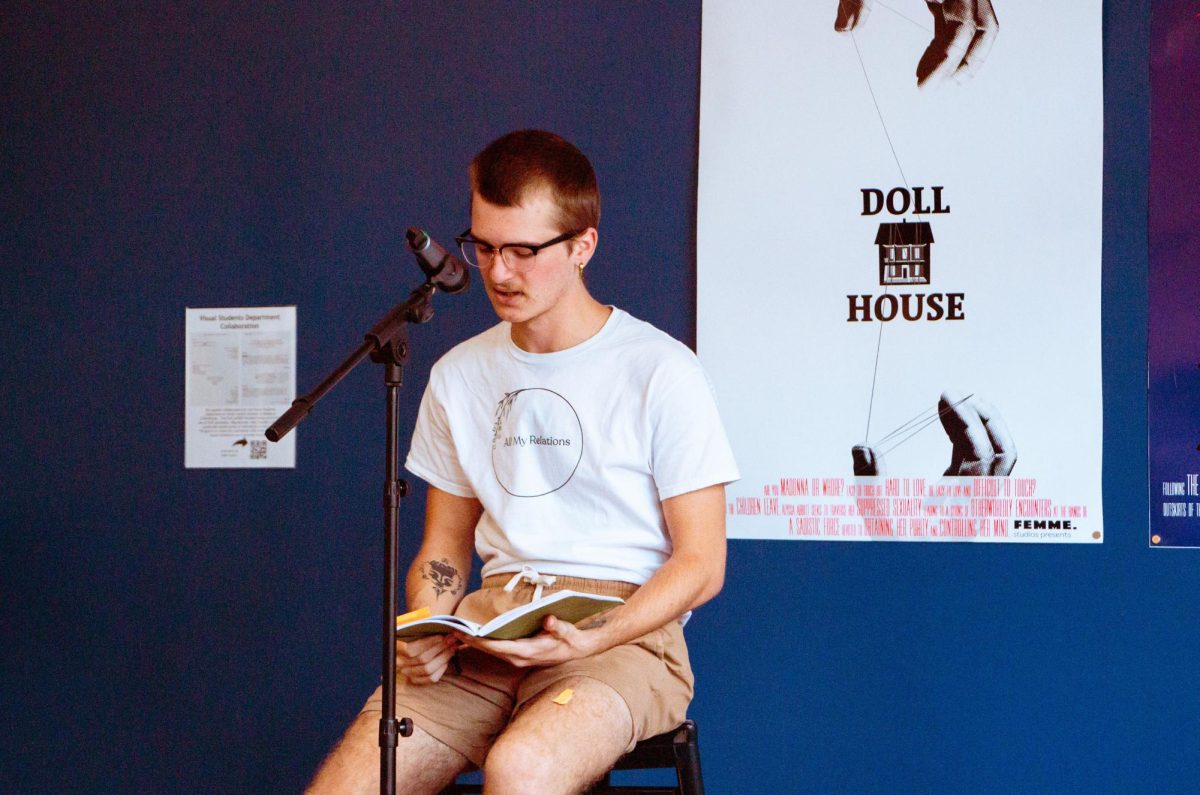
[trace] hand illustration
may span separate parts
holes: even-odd
[[[837,32],[847,32],[852,30],[864,21],[870,10],[870,0],[838,0],[838,9],[834,27]]]
[[[926,0],[926,4],[933,18],[934,30],[933,38],[918,62],[916,73],[918,88],[973,76],[985,61],[998,33],[999,25],[991,0]],[[838,9],[834,27],[837,32],[849,32],[864,22],[869,12],[872,0],[838,0]]]
[[[994,408],[980,398],[948,389],[941,395],[938,405],[938,412],[942,426],[952,445],[951,461],[944,476],[1008,476],[1014,468],[1017,458],[1016,446],[1002,417]],[[880,476],[884,474],[884,463],[881,455],[872,447],[861,445],[852,448],[854,472],[856,476]]]

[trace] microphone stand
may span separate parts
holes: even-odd
[[[398,542],[400,501],[408,492],[408,483],[399,478],[399,391],[402,384],[402,369],[408,358],[407,323],[426,323],[433,315],[431,300],[435,288],[431,279],[413,291],[407,300],[391,309],[366,335],[363,343],[310,393],[293,401],[292,406],[265,431],[267,440],[277,442],[301,421],[321,398],[367,356],[385,367],[384,379],[387,393],[386,454],[383,502],[385,524],[382,670],[383,704],[379,729],[380,761],[380,792],[384,795],[395,795],[396,753],[399,736],[410,737],[414,723],[407,717],[397,721],[395,714],[396,684],[396,624],[398,588]]]

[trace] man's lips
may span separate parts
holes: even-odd
[[[511,302],[517,300],[523,295],[520,291],[507,289],[497,286],[493,286],[492,291],[498,300],[506,302]]]

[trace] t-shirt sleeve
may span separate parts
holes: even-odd
[[[653,440],[651,450],[651,467],[660,499],[666,499],[713,485],[733,482],[740,477],[718,410],[712,385],[698,361],[691,357],[662,373],[650,402],[653,426]]]
[[[405,464],[407,470],[436,488],[456,496],[472,498],[476,496],[459,462],[458,452],[444,405],[438,394],[436,376],[432,376],[421,400],[411,446]]]

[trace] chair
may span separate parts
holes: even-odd
[[[639,742],[633,749],[618,760],[613,770],[634,770],[664,768],[676,769],[677,783],[672,787],[657,787],[630,785],[619,786],[611,784],[611,774],[606,774],[602,780],[588,790],[589,795],[704,795],[696,724],[688,719],[676,729]],[[480,784],[454,783],[442,790],[441,795],[463,795],[483,792]]]

